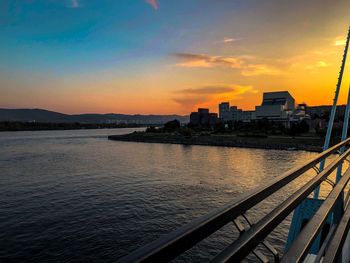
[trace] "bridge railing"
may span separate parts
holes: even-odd
[[[349,167],[340,180],[332,190],[327,198],[323,203],[314,216],[310,219],[309,223],[305,226],[297,237],[288,251],[284,256],[283,262],[301,262],[306,256],[313,243],[317,236],[320,232],[327,219],[328,215],[332,212],[343,192],[349,181],[350,177],[350,169]],[[333,244],[336,241],[332,240]],[[350,148],[349,150],[346,152],[350,152]]]
[[[347,238],[349,238],[350,222],[350,205],[348,205],[340,222],[330,243],[324,257],[323,263],[339,262],[340,256],[341,256],[344,244]],[[348,253],[350,253],[349,250]]]
[[[317,170],[316,165],[331,155],[338,152],[341,147],[349,145],[350,137],[348,139],[324,151],[312,159],[305,162],[304,164],[290,170],[277,177],[268,183],[257,188],[247,193],[237,200],[226,205],[208,214],[196,219],[190,223],[136,250],[127,256],[119,260],[119,262],[163,262],[172,260],[201,241],[231,222],[244,213],[292,181],[311,169]],[[321,172],[320,172],[303,186],[275,208],[272,212],[266,215],[249,229],[245,231],[231,244],[214,258],[214,262],[238,261],[246,257],[259,243],[263,242],[264,238],[279,224],[317,187],[342,163],[350,154],[350,148],[333,161]],[[338,183],[336,188],[334,188],[331,194],[336,195],[345,187],[348,181],[344,174],[343,181]],[[323,222],[323,216],[321,221],[318,220],[310,230],[313,234],[309,241],[310,243],[319,230],[318,225]],[[327,202],[327,207],[322,210],[322,216],[329,213],[330,209],[335,205],[332,198],[332,202]],[[304,258],[305,254],[304,251],[300,252],[300,258]],[[287,262],[289,255],[288,252],[283,259]],[[349,170],[345,175],[350,176]],[[295,249],[292,245],[291,249]]]

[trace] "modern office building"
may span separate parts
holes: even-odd
[[[295,109],[295,100],[288,91],[281,91],[279,92],[265,92],[263,95],[263,100],[261,105],[255,107],[255,117],[257,120],[261,119],[265,119],[277,121],[288,121],[290,116],[291,116]]]

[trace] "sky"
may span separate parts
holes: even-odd
[[[0,0],[0,108],[42,108],[67,113],[187,114],[199,107],[207,107],[214,112],[218,112],[218,102],[227,101],[245,110],[251,110],[261,103],[263,92],[288,90],[299,104],[304,102],[310,105],[331,104],[333,99],[350,20],[350,0],[344,0],[201,0]],[[345,103],[350,80],[350,65],[346,67],[339,103]]]

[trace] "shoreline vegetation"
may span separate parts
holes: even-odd
[[[64,130],[97,129],[120,128],[128,128],[149,127],[144,131],[140,131],[122,135],[112,135],[107,138],[111,140],[148,143],[176,144],[189,145],[220,146],[227,147],[257,148],[262,149],[293,150],[303,150],[313,152],[322,152],[324,137],[322,132],[314,133],[308,132],[308,129],[301,129],[297,126],[296,132],[291,133],[290,130],[282,132],[270,131],[274,127],[271,123],[262,127],[243,127],[228,129],[220,126],[213,129],[202,127],[181,126],[179,121],[175,120],[166,123],[161,127],[152,126],[141,124],[89,123],[82,123],[76,122],[72,123],[38,122],[0,122],[0,131],[19,131]],[[331,144],[335,144],[340,139],[336,135],[332,140]]]
[[[301,150],[313,152],[322,152],[323,139],[319,137],[311,136],[270,136],[242,134],[200,134],[189,137],[180,134],[168,133],[158,133],[134,132],[134,133],[122,135],[112,135],[107,138],[111,140],[132,142],[153,143],[175,144],[190,145],[218,146],[229,147],[256,148],[263,149],[292,150]]]
[[[303,121],[299,123],[294,123],[287,127],[282,126],[280,123],[276,123],[265,120],[249,123],[236,122],[227,124],[219,123],[213,127],[194,126],[190,123],[185,126],[181,126],[179,121],[175,120],[165,123],[163,127],[149,127],[143,132],[134,132],[129,134],[119,135],[112,135],[107,138],[111,140],[134,142],[176,144],[234,147],[285,150],[302,150],[312,152],[321,152],[323,147],[324,139],[325,129],[318,129],[313,132],[309,132],[309,124]],[[333,137],[331,141],[331,145],[336,144],[339,140],[339,128],[333,130]]]

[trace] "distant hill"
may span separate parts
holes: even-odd
[[[112,113],[106,114],[82,114],[72,115],[41,109],[0,109],[0,121],[34,122],[43,122],[66,123],[76,122],[83,123],[116,123],[139,124],[162,124],[168,121],[176,119],[182,123],[186,123],[190,120],[188,116],[174,115],[138,115],[116,114]]]

